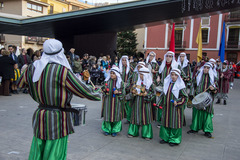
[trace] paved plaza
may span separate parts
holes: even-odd
[[[234,89],[230,91],[228,105],[214,105],[215,113],[213,120],[214,126],[213,138],[209,139],[203,136],[203,132],[193,135],[188,135],[187,132],[191,123],[191,109],[187,109],[185,110],[187,126],[183,128],[183,135],[182,142],[179,146],[171,147],[167,144],[159,144],[159,130],[156,123],[152,123],[153,127],[154,137],[151,141],[147,141],[139,137],[137,138],[128,138],[127,135],[128,125],[124,123],[127,120],[123,120],[123,131],[116,137],[106,136],[102,135],[101,127],[102,119],[100,118],[101,106],[101,102],[94,102],[74,97],[72,103],[77,103],[86,104],[88,109],[86,120],[86,125],[82,127],[75,127],[75,133],[69,136],[68,151],[67,159],[70,160],[148,160],[152,159],[155,160],[240,160],[240,80],[235,80]],[[0,160],[26,160],[28,156],[33,134],[31,123],[33,113],[37,107],[37,103],[32,100],[30,96],[21,93],[21,94],[8,97],[0,96]]]

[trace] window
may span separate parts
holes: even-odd
[[[32,10],[30,11],[41,12],[42,14],[43,10],[43,7],[42,6],[30,3],[27,3],[27,9]]]
[[[209,28],[202,28],[202,43],[209,43]]]
[[[227,47],[230,48],[239,48],[240,36],[239,37],[240,32],[240,28],[235,28],[236,27],[232,28],[229,28],[229,32],[228,35],[229,33]]]
[[[184,32],[183,28],[176,28],[175,31],[175,47],[178,48],[183,48],[183,36]]]
[[[49,13],[52,14],[53,14],[54,6],[52,6],[51,4]]]
[[[79,10],[79,7],[77,6],[72,5],[72,9],[73,11],[78,10]]]

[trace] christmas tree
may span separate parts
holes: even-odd
[[[136,39],[137,33],[134,32],[134,30],[127,30],[129,31],[125,31],[119,32],[117,34],[117,48],[118,56],[121,57],[123,55],[133,56],[135,55],[137,50],[136,48],[138,44],[137,43],[137,37]]]

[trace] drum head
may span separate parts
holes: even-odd
[[[193,105],[198,104],[202,102],[208,97],[208,93],[206,92],[202,93],[201,93],[194,97],[192,101],[192,103]]]
[[[81,104],[71,104],[72,108],[85,108],[86,106],[87,105]]]

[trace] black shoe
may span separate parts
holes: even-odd
[[[16,89],[15,92],[16,94],[20,94],[19,93]]]
[[[161,139],[160,144],[163,144],[168,143],[166,141],[162,140]]]
[[[212,138],[212,136],[210,132],[205,132],[204,136],[206,136],[208,138]]]
[[[169,146],[174,147],[172,146],[177,146],[179,144],[173,143],[169,143]]]
[[[217,100],[216,104],[220,104],[220,99],[218,99],[218,102]]]
[[[198,133],[198,131],[190,130],[186,133],[188,134],[195,133],[193,134]]]
[[[225,99],[224,101],[224,105],[227,105],[227,103]]]
[[[14,90],[11,92],[14,94],[16,94],[16,91]]]

